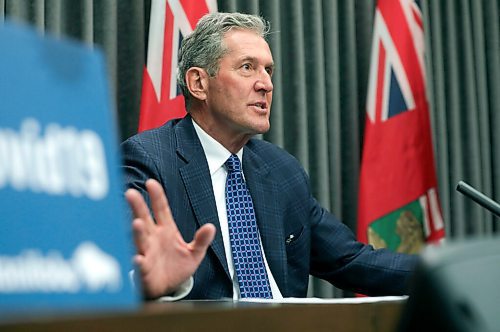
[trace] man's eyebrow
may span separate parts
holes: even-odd
[[[249,56],[242,56],[244,57],[240,58],[240,62],[244,62],[247,61],[255,63],[258,62],[257,57]],[[267,64],[264,66],[274,68],[274,62],[272,62]]]
[[[240,57],[240,62],[243,62],[247,61],[252,62],[257,62],[257,61],[256,57],[250,56],[245,56],[247,55]]]

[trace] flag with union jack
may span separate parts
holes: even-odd
[[[366,110],[366,119],[360,179],[358,210],[358,239],[363,242],[370,243],[376,248],[385,247],[397,252],[418,253],[426,242],[437,242],[444,238],[444,227],[438,195],[427,97],[424,58],[424,41],[422,16],[417,3],[412,0],[378,0],[376,7]]]
[[[177,54],[182,38],[193,31],[199,19],[208,12],[217,12],[217,0],[152,0],[148,42],[147,64],[144,70],[139,122],[139,132],[148,129],[160,126],[170,119],[185,116],[184,99],[176,84],[177,62]]]

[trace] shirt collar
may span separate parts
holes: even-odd
[[[231,156],[231,152],[207,133],[193,120],[192,122],[198,137],[205,153],[208,164],[211,177],[220,167],[222,167],[227,160]],[[237,153],[238,158],[242,161],[243,147]]]

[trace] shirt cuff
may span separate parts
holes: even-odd
[[[194,280],[192,276],[184,282],[171,294],[167,296],[163,296],[157,299],[156,301],[161,302],[170,302],[177,301],[182,299],[188,295],[192,289],[194,285]]]
[[[167,296],[160,297],[155,301],[162,302],[170,302],[177,301],[182,299],[188,295],[192,289],[194,285],[194,280],[192,276],[191,276],[177,288],[178,289],[171,294]],[[135,270],[131,270],[129,273],[129,277],[133,288],[135,289],[135,285],[139,282],[136,278]]]

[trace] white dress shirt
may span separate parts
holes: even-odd
[[[240,294],[238,282],[234,267],[231,248],[228,226],[225,194],[226,180],[228,172],[224,164],[231,155],[231,152],[209,135],[200,127],[193,120],[193,124],[204,151],[208,164],[211,177],[221,230],[229,272],[233,282],[233,299],[236,300],[240,298]],[[272,294],[274,299],[282,299],[281,293],[269,268],[264,251],[261,246],[266,271],[268,275]],[[238,158],[242,161],[243,148],[237,154]],[[244,165],[243,168],[243,178],[244,176]]]

